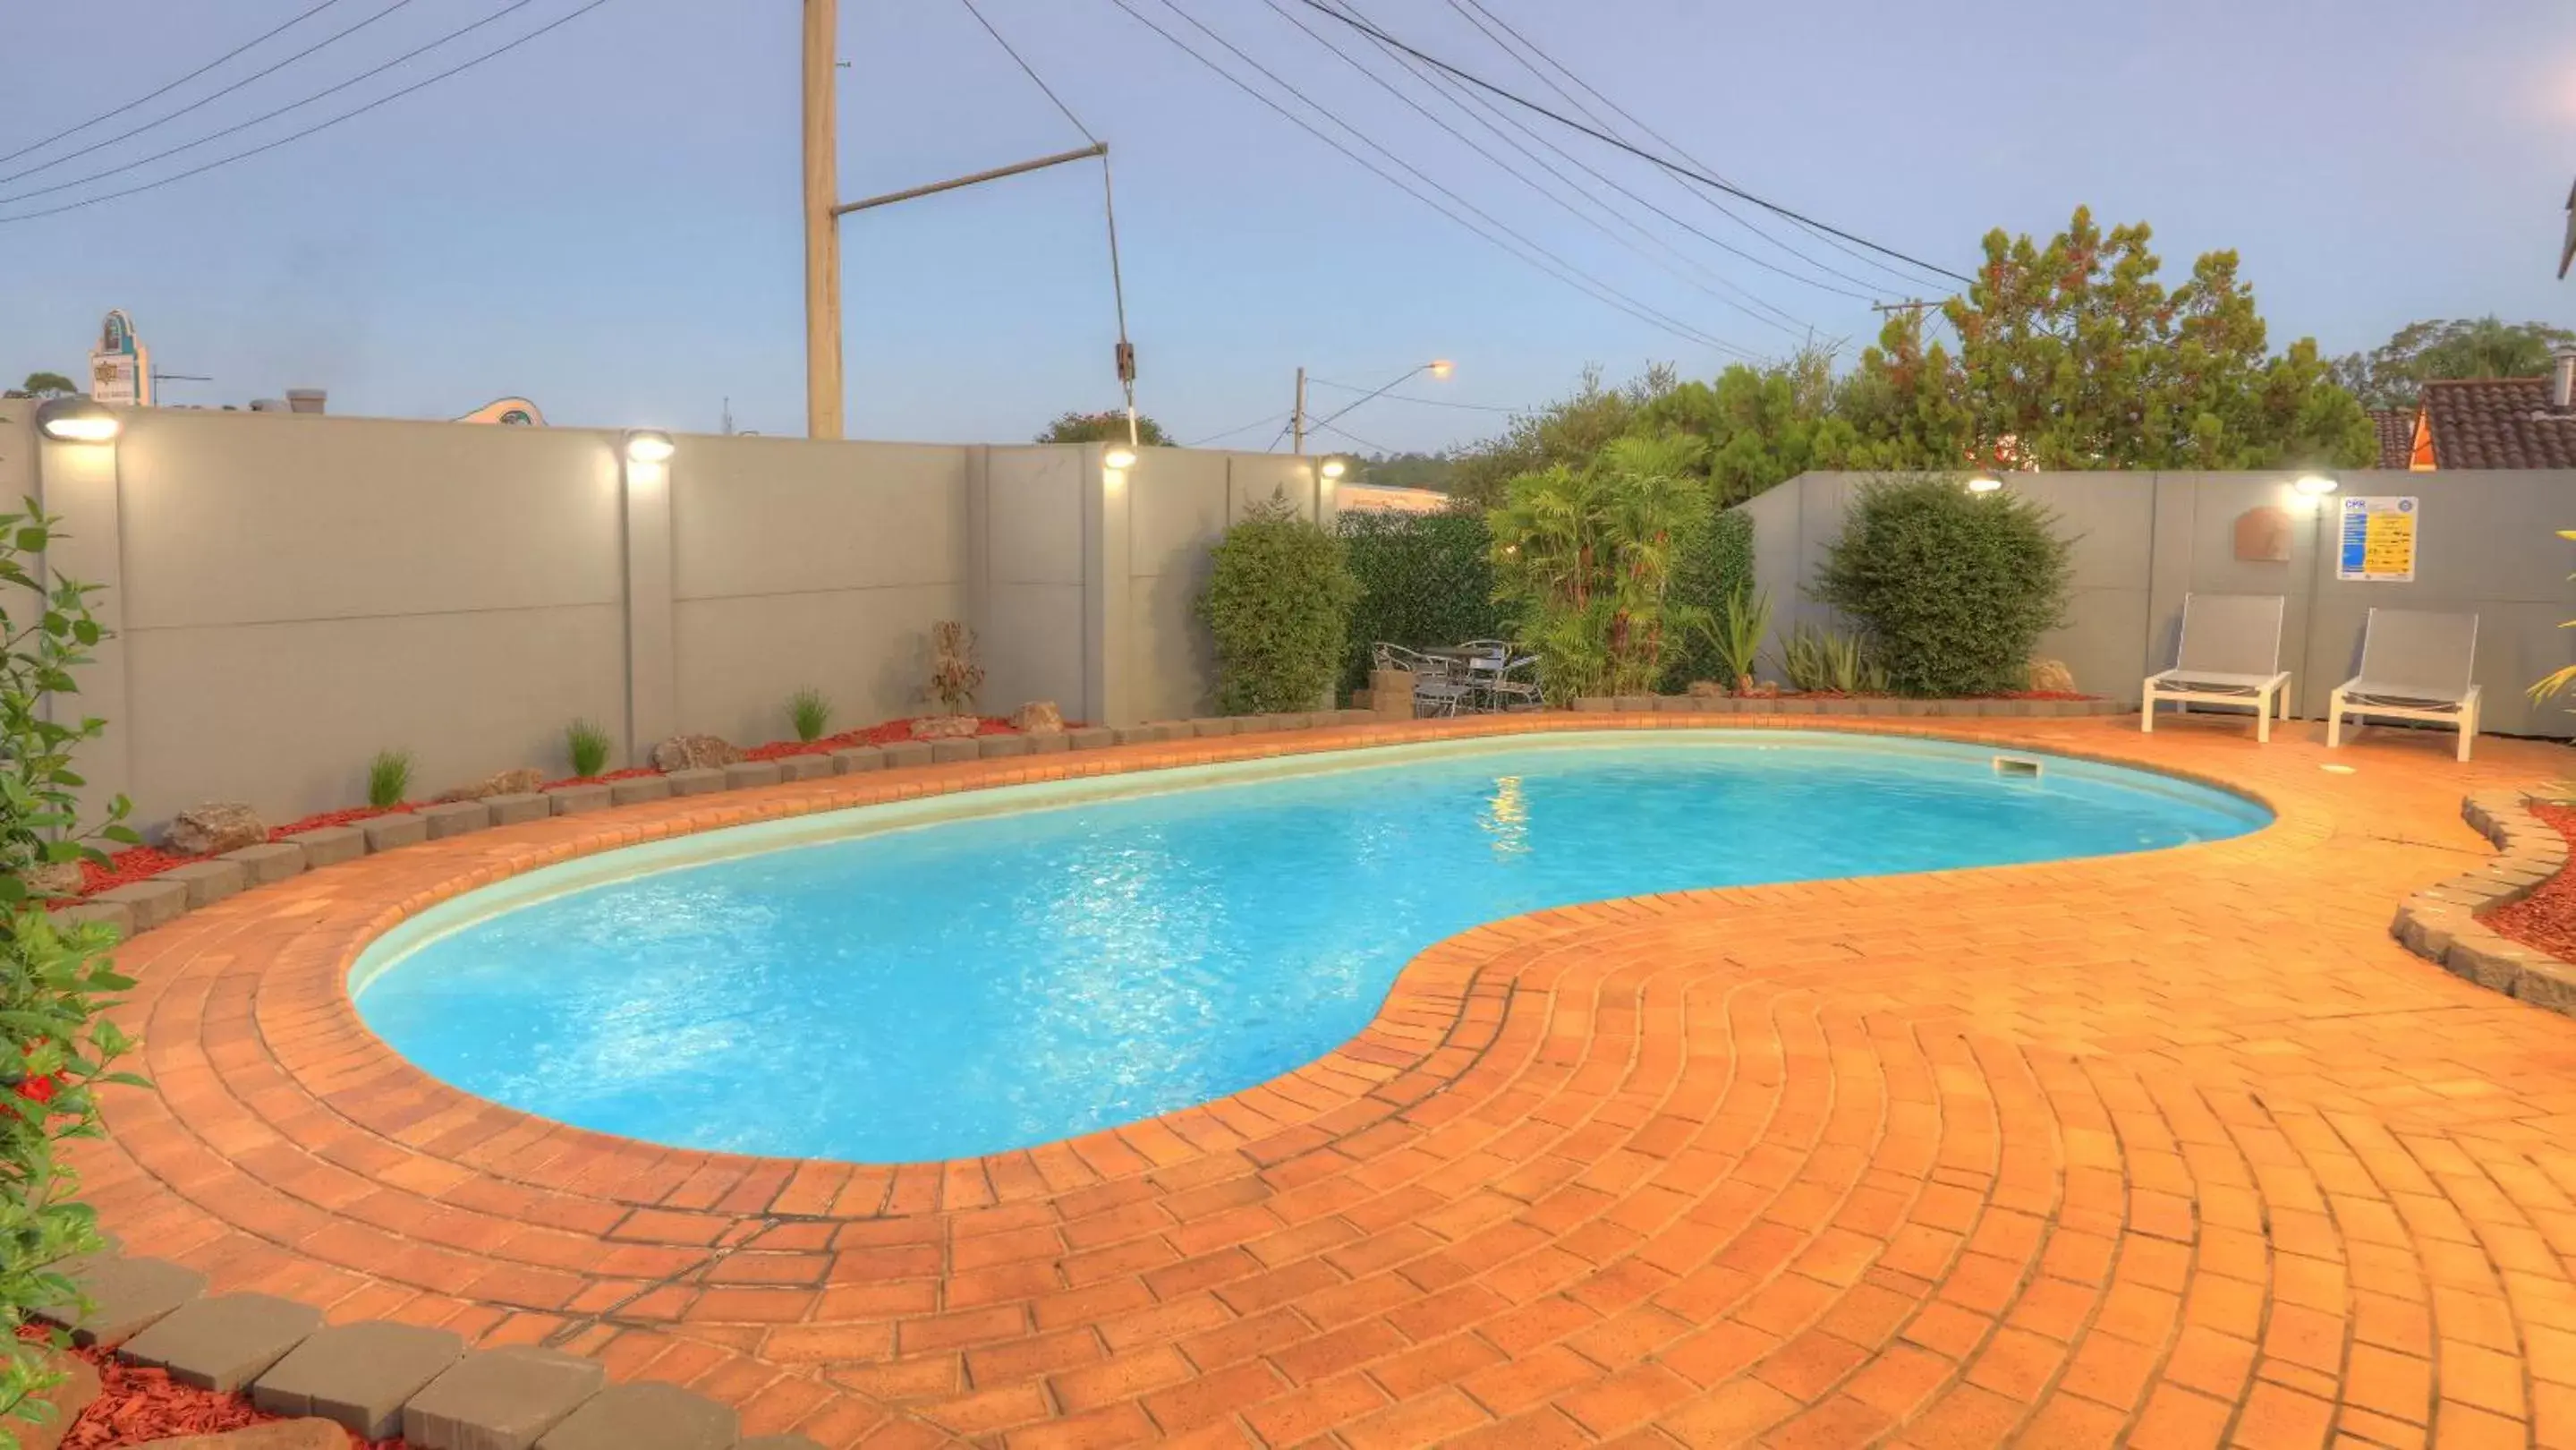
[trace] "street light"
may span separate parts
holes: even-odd
[[[1321,428],[1421,374],[1428,373],[1435,379],[1447,379],[1454,371],[1454,363],[1445,359],[1436,359],[1413,367],[1388,383],[1369,392],[1330,415],[1309,424],[1305,404],[1307,373],[1302,366],[1297,369],[1295,403],[1292,419],[1295,452],[1302,455],[1309,427]]]
[[[121,420],[107,407],[85,398],[52,399],[39,405],[36,416],[40,431],[48,439],[67,442],[103,443],[115,440],[121,429]]]

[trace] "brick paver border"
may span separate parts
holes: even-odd
[[[2261,796],[2279,819],[2238,840],[2127,857],[1661,896],[1536,914],[1471,930],[1418,956],[1367,1032],[1307,1068],[1202,1107],[1023,1152],[927,1165],[832,1164],[671,1150],[580,1131],[470,1098],[412,1069],[358,1023],[343,978],[362,943],[438,900],[557,860],[692,831],[955,789],[1523,729],[1819,727],[1821,720],[1660,714],[1488,719],[1213,738],[816,779],[481,831],[312,873],[212,904],[124,948],[155,1091],[110,1100],[111,1140],[81,1152],[103,1215],[132,1244],[204,1272],[216,1293],[251,1289],[320,1305],[334,1324],[381,1318],[596,1356],[614,1380],[682,1383],[739,1410],[745,1434],[793,1429],[823,1443],[1109,1444],[1159,1437],[1228,1444],[1633,1443],[2274,1443],[2576,1440],[2575,1024],[2423,966],[2388,938],[2388,905],[2484,849],[2451,810],[2463,790],[2511,789],[2554,775],[2557,749],[2494,742],[2469,766],[2397,733],[2335,754],[2296,740],[2073,718],[1871,727],[2150,766]]]

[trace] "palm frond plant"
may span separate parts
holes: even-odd
[[[1705,615],[1668,598],[1683,533],[1706,512],[1706,488],[1694,469],[1703,443],[1677,435],[1616,439],[1581,471],[1560,465],[1515,478],[1489,519],[1498,598],[1516,608],[1521,644],[1539,657],[1546,699],[1559,705],[1575,697],[1647,693],[1663,674],[1667,649]]]

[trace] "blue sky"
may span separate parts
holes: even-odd
[[[1622,0],[1484,0],[1554,57],[1741,186],[1907,252],[1964,270],[1988,227],[2046,233],[2084,201],[2106,220],[2150,220],[2173,281],[2202,249],[2236,247],[2278,343],[2306,333],[2334,352],[2369,346],[2414,317],[2487,314],[2576,324],[2576,291],[2552,277],[2563,202],[2576,172],[2576,11],[2559,0],[2485,0],[2431,12],[2415,0],[2171,0],[2120,6],[2051,0],[1847,0],[1830,6]],[[305,384],[330,388],[334,411],[445,417],[521,392],[562,423],[714,429],[726,396],[740,427],[793,434],[803,425],[796,0],[614,0],[497,60],[289,147],[136,197],[0,227],[0,374],[80,369],[105,308],[131,310],[162,371],[212,375],[164,401],[240,402]],[[986,10],[1115,150],[1131,332],[1142,355],[1141,403],[1187,441],[1287,411],[1293,369],[1371,387],[1432,356],[1455,359],[1456,376],[1403,391],[1460,404],[1523,405],[1567,392],[1588,362],[1619,378],[1656,359],[1707,376],[1727,355],[1629,316],[1527,266],[1379,180],[1198,66],[1104,0],[981,0]],[[1067,408],[1114,404],[1111,307],[1096,168],[1070,167],[850,218],[844,231],[850,436],[1008,442]],[[1768,275],[1622,199],[1656,241],[1628,251],[1455,142],[1258,0],[1179,0],[1197,17],[1445,186],[1602,283],[1749,353],[1777,354],[1805,335],[1866,341],[1877,324],[1866,303]],[[843,0],[842,193],[853,198],[1081,144],[953,0]],[[315,0],[89,0],[17,10],[0,45],[0,152],[145,92],[311,5]],[[133,141],[0,185],[0,199],[86,175],[300,98],[498,8],[507,0],[412,0],[341,43]],[[114,179],[0,207],[0,219],[156,176],[326,116],[570,11],[580,0],[535,0],[452,47],[264,126]],[[1444,0],[1359,0],[1377,24],[1519,90],[1539,86]],[[1501,415],[1381,400],[1342,421],[1369,445],[1434,448],[1489,432]],[[0,170],[6,176],[156,114],[392,3],[344,0],[197,86]],[[1803,268],[1650,170],[1550,131],[1627,188],[1748,251]],[[1280,1],[1456,126],[1496,145],[1447,101],[1293,0]],[[1891,299],[1915,290],[1773,222],[1765,226]],[[1734,287],[1777,307],[1769,326],[1709,295]],[[1213,53],[1161,0],[1130,2]],[[1231,440],[1262,447],[1275,423]]]

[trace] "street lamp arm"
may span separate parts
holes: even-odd
[[[1411,380],[1415,376],[1427,371],[1445,377],[1450,365],[1441,359],[1416,366],[1388,383],[1364,395],[1332,414],[1314,421],[1310,426],[1319,428],[1327,426],[1339,418]]]

